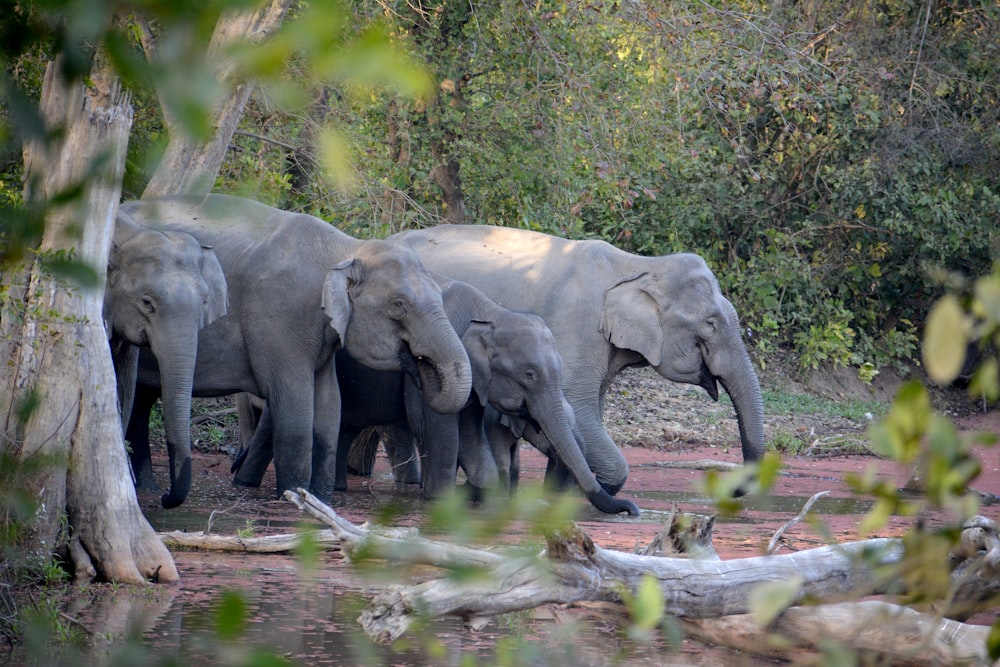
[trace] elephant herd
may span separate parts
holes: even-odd
[[[668,380],[702,386],[716,400],[720,383],[736,407],[744,462],[759,460],[764,448],[762,399],[757,377],[743,343],[737,316],[705,262],[694,253],[642,258],[600,241],[573,241],[530,231],[481,225],[447,225],[403,232],[385,240],[357,240],[316,217],[279,210],[247,199],[217,194],[127,202],[120,206],[109,260],[104,312],[116,371],[125,432],[137,485],[154,487],[148,444],[149,411],[160,397],[169,456],[170,485],[161,502],[167,508],[183,503],[191,487],[190,397],[252,394],[263,405],[253,433],[234,465],[234,484],[256,486],[273,460],[278,493],[303,486],[325,501],[346,485],[346,452],[354,435],[367,426],[392,425],[407,436],[392,444],[395,458],[406,458],[416,445],[423,495],[433,498],[453,487],[460,467],[473,487],[510,489],[518,482],[517,443],[523,437],[549,457],[546,480],[562,485],[573,483],[603,512],[639,514],[634,502],[616,496],[627,480],[628,464],[602,424],[603,397],[617,373],[629,366],[651,365]]]

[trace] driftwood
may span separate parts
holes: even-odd
[[[367,634],[376,641],[389,642],[405,633],[413,619],[451,615],[463,616],[474,628],[486,617],[553,603],[620,603],[625,591],[634,593],[645,576],[654,577],[663,595],[665,613],[678,617],[690,635],[762,654],[775,654],[768,636],[783,635],[786,645],[815,647],[828,640],[915,664],[988,664],[985,641],[989,628],[968,625],[879,600],[844,602],[898,589],[899,581],[884,574],[903,557],[902,541],[888,538],[866,540],[784,554],[719,561],[631,554],[601,548],[574,524],[548,537],[542,553],[487,551],[425,540],[416,535],[404,540],[374,533],[351,524],[301,488],[298,493],[286,492],[286,497],[306,512],[331,527],[348,559],[354,554],[443,567],[482,567],[492,576],[431,580],[417,585],[396,587],[377,595],[358,620]],[[972,563],[978,576],[997,580],[996,559],[1000,557],[995,524],[983,520],[967,527],[970,541],[955,558]],[[752,595],[763,583],[780,588],[787,602],[769,613],[753,612]],[[705,527],[681,522],[682,531],[704,537]],[[684,538],[660,538],[661,544],[684,544]]]
[[[156,533],[167,547],[182,547],[202,549],[212,551],[228,551],[254,553],[279,553],[295,551],[307,533],[287,534],[253,537],[227,536],[200,531],[196,532],[173,531]],[[315,545],[321,548],[335,551],[340,549],[340,540],[331,529],[310,531],[309,537]]]

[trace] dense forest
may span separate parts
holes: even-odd
[[[277,81],[255,90],[215,188],[319,216],[358,237],[382,236],[409,227],[458,222],[521,226],[573,238],[601,238],[638,254],[696,251],[706,258],[743,319],[752,349],[762,364],[778,349],[792,349],[804,368],[826,362],[855,366],[863,377],[914,360],[929,304],[946,288],[989,271],[1000,247],[1000,10],[992,0],[779,0],[775,2],[522,2],[354,0],[328,12],[330,44],[353,44],[335,66],[346,75],[370,68],[382,52],[363,48],[368,35],[388,36],[429,70],[430,92],[415,98],[394,86],[319,83],[296,48],[316,50],[318,45],[289,42]],[[159,102],[151,86],[124,69],[136,111],[124,188],[126,199],[140,196],[167,139]],[[44,48],[17,52],[17,20],[5,19],[6,76],[30,97],[41,90]],[[0,204],[16,204],[21,194],[21,155],[14,141],[0,154]],[[118,46],[141,55],[139,29],[133,43]],[[310,100],[290,99],[290,89],[310,91]],[[197,86],[180,75],[177,85]]]

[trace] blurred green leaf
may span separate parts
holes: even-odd
[[[644,635],[657,627],[663,617],[665,608],[665,600],[658,581],[655,577],[649,574],[644,574],[640,580],[634,595],[625,597],[624,600],[632,622],[632,630],[640,635]]]
[[[61,256],[56,257],[41,257],[40,261],[46,270],[58,279],[71,282],[83,288],[96,288],[100,283],[100,276],[92,267],[78,260]]]
[[[992,625],[987,638],[986,645],[989,657],[992,662],[1000,659],[1000,620],[996,620]]]
[[[357,177],[352,160],[352,146],[344,134],[330,127],[325,127],[320,136],[321,161],[326,173],[341,190],[349,191],[357,187]]]
[[[802,576],[797,575],[785,580],[766,582],[754,587],[750,594],[749,602],[751,615],[755,623],[762,627],[768,626],[773,620],[798,599],[804,580]]]
[[[233,590],[227,590],[222,593],[214,615],[215,627],[219,637],[224,640],[234,640],[239,638],[242,634],[246,625],[248,613],[246,600],[241,592]]]
[[[956,379],[964,363],[968,341],[969,325],[957,297],[949,294],[939,299],[931,309],[926,322],[922,352],[923,361],[931,379],[940,384],[949,384]]]

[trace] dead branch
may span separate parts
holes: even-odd
[[[786,523],[778,529],[772,537],[765,552],[769,555],[774,553],[778,545],[778,543],[785,531],[799,522],[806,516],[808,512],[818,499],[829,494],[829,490],[815,493],[805,504],[796,517]]]
[[[645,575],[657,579],[664,597],[666,614],[696,618],[748,613],[750,592],[762,582],[797,580],[801,582],[796,599],[822,600],[859,591],[876,594],[883,586],[873,568],[898,562],[904,552],[899,540],[874,539],[783,555],[714,561],[646,556],[603,549],[572,523],[564,532],[548,535],[546,549],[541,555],[516,557],[413,538],[409,541],[391,542],[349,523],[301,488],[298,493],[286,492],[286,497],[335,530],[346,553],[357,552],[397,560],[396,553],[403,553],[403,562],[452,567],[490,567],[490,576],[458,582],[443,578],[413,586],[396,588],[378,595],[359,620],[368,635],[377,641],[391,641],[401,635],[418,614],[429,617],[452,615],[467,617],[504,614],[550,603],[566,604],[581,601],[620,601],[623,590],[635,591]]]
[[[500,566],[507,558],[501,553],[427,540],[421,537],[414,531],[387,531],[376,533],[364,527],[357,526],[341,517],[331,508],[304,489],[299,489],[298,493],[286,490],[285,497],[305,512],[331,528],[341,543],[341,549],[348,559],[360,553],[369,558],[383,558],[407,564],[423,564],[443,568]]]
[[[710,459],[701,459],[694,461],[678,461],[674,460],[658,461],[643,464],[639,467],[648,466],[675,469],[682,469],[726,472],[739,470],[743,470],[743,464],[739,463],[723,461],[718,461]]]
[[[195,532],[174,531],[156,533],[167,547],[182,547],[216,551],[229,551],[253,553],[281,553],[295,550],[305,538],[306,533],[286,534],[256,537],[243,537],[232,535],[219,535],[201,531]],[[318,547],[333,551],[340,550],[340,542],[332,530],[323,530],[309,531],[309,539]]]

